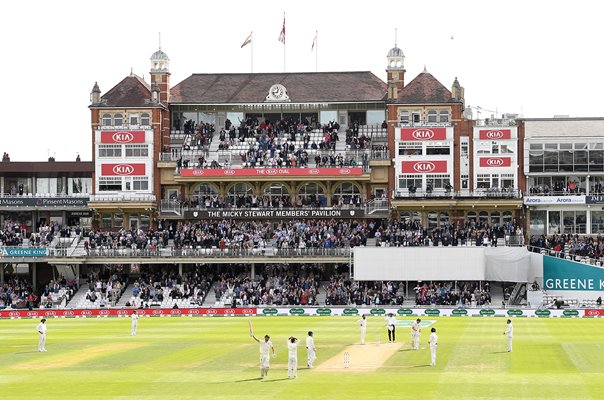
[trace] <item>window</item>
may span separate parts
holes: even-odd
[[[412,187],[417,189],[418,188],[422,188],[423,184],[422,177],[423,176],[418,174],[416,175],[409,174],[399,175],[399,190],[401,190],[408,189]]]
[[[413,123],[420,123],[421,121],[421,116],[419,112],[414,112],[412,115],[413,119]]]
[[[437,111],[433,110],[429,110],[428,113],[428,123],[436,123],[437,121]]]
[[[430,175],[428,179],[427,180],[427,186],[432,186],[433,189],[445,189],[449,187],[450,185],[450,175],[448,174],[436,174],[434,175]]]
[[[101,220],[101,227],[104,228],[111,228],[112,226],[112,214],[108,213],[102,213]]]
[[[491,175],[489,174],[477,174],[477,178],[476,187],[479,189],[489,189],[491,186]]]
[[[112,124],[112,118],[110,114],[103,114],[102,119],[102,126],[111,126]]]
[[[125,146],[125,156],[128,157],[148,157],[148,145],[144,144],[131,144]]]
[[[410,141],[408,142],[400,142],[399,145],[399,155],[422,155],[423,151],[422,150],[422,142],[418,141]]]
[[[409,111],[401,111],[400,114],[400,122],[403,124],[409,124]]]
[[[441,123],[445,123],[449,122],[449,112],[445,110],[441,110],[443,111],[440,111],[440,121]]]
[[[149,185],[148,178],[146,177],[133,177],[133,190],[138,191],[148,191],[149,189]]]
[[[138,114],[131,114],[129,117],[130,125],[134,125],[135,126],[139,125],[138,120]]]
[[[469,143],[465,141],[462,141],[461,144],[461,157],[469,157]]]
[[[448,142],[431,142],[426,145],[426,154],[429,155],[449,155],[451,151],[451,144]]]
[[[121,177],[99,177],[99,191],[121,191],[122,189],[122,181]]]
[[[122,126],[123,124],[123,115],[120,113],[118,113],[114,115],[114,125],[117,126]]]
[[[122,157],[122,146],[120,145],[105,145],[101,144],[98,148],[98,157],[101,158]]]
[[[114,227],[118,227],[119,228],[123,227],[123,220],[124,218],[122,213],[117,213],[113,214],[113,223]]]
[[[147,113],[143,113],[141,116],[141,125],[145,126],[149,126],[150,124],[150,115]]]

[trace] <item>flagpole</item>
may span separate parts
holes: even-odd
[[[253,30],[250,35],[251,41],[251,73],[253,73],[253,51],[254,45],[253,34]]]
[[[318,30],[316,31],[315,40],[315,48],[316,55],[315,53],[316,58],[315,62],[316,66],[316,72],[318,72]]]
[[[283,61],[284,69],[284,74],[286,71],[286,41],[284,36],[283,45],[283,49],[284,63]],[[283,30],[285,27],[285,11],[283,14]]]

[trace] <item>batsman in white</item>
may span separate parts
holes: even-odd
[[[432,327],[434,328],[431,328],[431,333],[429,339],[429,345],[431,353],[431,366],[436,366],[436,352],[438,341],[438,337],[436,333],[436,328]]]
[[[137,327],[138,323],[139,315],[138,315],[136,310],[133,310],[132,314],[131,315],[132,324],[131,325],[131,336],[136,336]]]
[[[507,336],[508,340],[507,349],[508,352],[512,352],[513,331],[513,327],[512,322],[509,318],[507,321],[507,325],[506,329],[503,334]]]
[[[300,344],[300,340],[294,336],[290,336],[287,343],[288,349],[288,379],[294,378],[295,380],[297,377],[297,349]]]
[[[47,350],[45,349],[46,337],[47,328],[46,323],[46,319],[42,318],[39,324],[37,325],[36,329],[39,334],[39,338],[38,351],[41,352],[46,352]]]
[[[415,351],[419,349],[419,345],[421,332],[421,320],[419,317],[413,324],[411,330],[411,341],[412,347]]]
[[[316,349],[313,336],[313,332],[309,331],[306,339],[307,359],[307,366],[310,370],[311,369],[313,368],[313,364],[316,359]]]
[[[261,374],[260,378],[262,379],[268,375],[268,371],[270,367],[270,354],[272,350],[272,356],[276,357],[275,349],[274,348],[269,335],[265,335],[263,341],[261,341],[252,334],[252,338],[259,343],[260,347],[259,346],[260,356],[260,370]]]
[[[365,314],[363,314],[361,319],[360,319],[356,321],[357,323],[360,327],[360,342],[363,346],[365,343],[365,339],[367,326],[367,322]]]

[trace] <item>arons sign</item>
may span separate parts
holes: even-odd
[[[493,129],[491,130],[479,130],[479,140],[502,140],[511,139],[511,129]]]
[[[117,164],[101,164],[101,176],[145,176],[146,168],[144,163],[121,163]]]
[[[101,143],[123,144],[132,143],[145,143],[145,131],[102,131],[101,134]]]
[[[442,127],[419,127],[417,128],[402,128],[400,136],[401,140],[412,141],[433,141],[446,140],[446,128]]]
[[[427,161],[402,161],[402,173],[421,174],[443,173],[447,173],[447,161],[443,160],[439,160],[431,161],[425,160]]]

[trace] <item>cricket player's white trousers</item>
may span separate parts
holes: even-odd
[[[365,342],[366,331],[366,327],[362,327],[360,333],[360,340],[361,344],[364,344]]]
[[[312,349],[308,349],[307,352],[308,353],[307,362],[308,365],[311,369],[313,366],[313,364],[316,359],[316,351]]]
[[[133,321],[132,324],[131,335],[134,336],[136,335],[137,326],[137,322],[135,321]]]
[[[431,356],[431,365],[434,366],[436,365],[436,346],[430,346]]]
[[[508,352],[512,352],[512,347],[513,337],[508,336]]]
[[[297,358],[289,357],[288,360],[288,378],[292,377],[292,375],[295,379],[297,376]]]
[[[45,332],[44,334],[40,334],[38,348],[39,351],[43,351],[45,348],[46,336]]]
[[[412,346],[413,349],[418,350],[419,348],[420,339],[420,335],[418,334],[413,333],[411,338]]]

